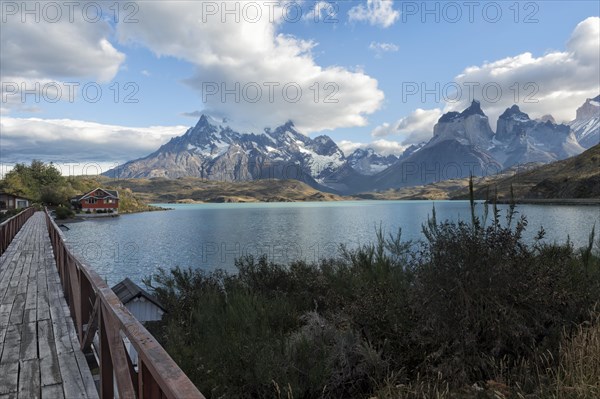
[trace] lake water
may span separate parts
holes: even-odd
[[[174,209],[169,211],[133,214],[69,224],[65,235],[71,248],[91,265],[111,286],[127,276],[137,283],[160,267],[169,268],[176,266],[200,268],[207,270],[220,268],[235,272],[234,259],[247,254],[266,254],[270,260],[286,263],[298,259],[313,260],[336,255],[341,243],[353,247],[374,241],[376,227],[380,225],[388,232],[395,232],[401,227],[403,240],[423,240],[421,229],[435,204],[438,220],[470,220],[469,203],[464,201],[350,201],[346,202],[233,204],[163,205]],[[546,231],[546,241],[566,242],[567,236],[578,246],[585,245],[594,223],[600,228],[600,206],[518,205],[517,210],[528,217],[529,224],[526,237],[532,240],[541,225]],[[478,213],[483,213],[483,205],[477,204]],[[508,206],[499,206],[504,211]]]

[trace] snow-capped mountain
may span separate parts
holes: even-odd
[[[125,178],[150,177],[161,177],[174,178],[186,176],[195,176],[213,180],[234,181],[273,178],[284,179],[288,178],[301,180],[315,187],[324,188],[336,173],[346,165],[344,154],[328,136],[320,136],[312,139],[298,132],[291,121],[273,130],[267,129],[261,134],[239,133],[211,118],[203,115],[196,125],[181,136],[172,139],[147,157],[129,162],[106,173],[107,176]]]
[[[577,110],[576,119],[568,124],[575,135],[580,145],[585,148],[590,148],[595,145],[600,144],[600,95],[592,99],[587,99],[585,103],[579,108]]]
[[[578,140],[585,146],[592,146],[600,141],[599,97],[587,100],[577,111],[577,119],[568,125],[556,124],[550,114],[534,121],[516,105],[509,108],[499,117],[495,134],[477,100],[462,112],[449,112],[443,115],[434,127],[433,136],[428,142],[408,147],[403,154],[382,156],[370,148],[356,150],[347,157],[330,137],[322,135],[313,139],[298,132],[291,121],[274,129],[267,128],[259,134],[236,132],[224,123],[203,115],[195,126],[180,136],[172,139],[147,157],[129,162],[106,173],[107,176],[124,178],[147,177],[163,177],[172,178],[192,176],[215,180],[236,181],[263,179],[298,179],[320,190],[346,194],[426,184],[448,179],[495,174],[514,165],[535,162],[547,163],[571,157],[584,151]]]
[[[364,149],[357,149],[352,154],[347,157],[347,161],[354,170],[361,174],[370,176],[382,171],[389,167],[399,159],[397,156],[393,155],[384,156],[377,153],[371,148]]]
[[[524,164],[532,162],[541,162],[546,163],[564,159],[579,154],[585,150],[579,144],[576,137],[567,125],[553,123],[551,119],[545,117],[544,120],[531,120],[527,114],[521,111],[516,104],[504,112],[498,119],[496,133],[494,137],[494,146],[491,151],[498,161],[502,163],[504,168],[508,168],[516,164]]]
[[[584,151],[570,127],[562,124],[556,124],[551,116],[547,115],[539,120],[533,120],[516,105],[509,108],[499,117],[495,134],[491,129],[488,118],[481,108],[479,102],[473,101],[471,105],[462,112],[450,112],[443,115],[435,126],[433,137],[425,146],[408,156],[401,156],[399,162],[373,177],[372,190],[380,190],[415,185],[421,185],[448,179],[495,174],[514,165],[535,162],[548,163],[577,155]],[[590,125],[598,121],[587,108],[578,115]],[[594,106],[594,101],[589,99],[590,106]]]
[[[414,150],[407,156],[402,156],[400,161],[378,174],[374,176],[372,190],[381,190],[416,185],[422,185],[447,179],[467,177],[471,175],[484,175],[491,170],[498,171],[501,167],[488,151],[493,146],[492,141],[494,134],[490,127],[488,118],[481,109],[479,102],[473,101],[471,105],[461,113],[455,112],[450,112],[443,115],[434,127],[433,138],[421,148]]]

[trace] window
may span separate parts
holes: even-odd
[[[87,199],[87,203],[90,204],[96,204],[97,200],[96,198],[91,197]]]

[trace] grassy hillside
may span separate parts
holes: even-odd
[[[175,179],[156,178],[148,179],[134,179],[112,180],[106,182],[114,187],[130,189],[136,197],[147,203],[183,203],[206,202],[214,203],[233,202],[284,202],[307,201],[331,201],[340,200],[345,198],[333,194],[320,192],[299,181],[293,180],[260,180],[248,182],[232,182],[212,181],[190,177]]]
[[[600,144],[575,157],[541,166],[532,170],[487,182],[476,184],[475,196],[479,199],[485,199],[497,191],[499,200],[509,200],[512,185],[515,200],[566,199],[600,199]],[[468,199],[468,189],[463,189],[449,194],[452,199]]]
[[[533,201],[541,203],[545,201],[569,200],[575,203],[593,200],[600,200],[600,144],[578,156],[565,160],[545,165],[527,165],[519,169],[513,168],[506,171],[499,175],[474,179],[475,193],[476,199],[491,199],[497,191],[497,196],[500,201],[510,200],[512,185],[515,201]],[[360,198],[379,200],[432,200],[469,199],[469,193],[468,188],[469,178],[463,179],[453,179],[427,185],[388,190],[382,192],[362,193],[355,196]]]

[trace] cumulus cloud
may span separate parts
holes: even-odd
[[[51,119],[3,117],[0,121],[0,126],[2,133],[2,157],[3,163],[11,163],[20,162],[24,159],[38,159],[60,163],[77,162],[95,162],[116,164],[135,158],[147,155],[155,150],[171,138],[183,134],[188,128],[184,126],[170,126],[130,127],[102,124],[78,120],[66,119]]]
[[[349,21],[354,22],[366,22],[374,26],[379,26],[383,28],[387,28],[391,26],[399,19],[400,13],[393,8],[393,0],[367,0],[367,4],[360,4],[351,8],[348,13]]]
[[[378,110],[384,98],[376,80],[362,72],[354,72],[339,66],[324,67],[317,64],[311,53],[316,43],[276,32],[285,15],[280,6],[270,8],[259,2],[251,3],[259,9],[243,10],[249,3],[239,2],[239,23],[234,16],[223,14],[223,3],[207,2],[217,8],[214,15],[206,12],[205,3],[172,1],[168,2],[139,2],[138,24],[120,24],[117,28],[120,43],[139,43],[149,48],[158,56],[172,56],[189,61],[196,66],[196,74],[185,81],[202,95],[202,110],[218,118],[227,118],[232,124],[245,130],[256,130],[293,120],[301,131],[307,133],[335,128],[367,125],[366,116]]]
[[[566,45],[565,51],[553,51],[537,57],[529,52],[467,68],[454,79],[462,93],[458,101],[447,103],[446,110],[461,110],[468,106],[471,99],[469,87],[474,84],[478,84],[473,91],[475,98],[481,101],[482,108],[489,117],[493,129],[499,115],[507,108],[516,103],[534,119],[550,113],[559,122],[569,121],[575,118],[575,110],[588,98],[598,96],[600,89],[600,17],[589,17],[577,25]]]
[[[0,37],[0,76],[4,92],[6,84],[16,84],[21,89],[39,91],[43,88],[34,84],[52,82],[62,86],[64,81],[84,78],[94,80],[101,83],[110,81],[115,76],[125,59],[125,55],[117,50],[108,40],[112,30],[108,21],[102,19],[93,23],[85,19],[81,7],[76,7],[69,11],[69,7],[58,3],[52,3],[55,10],[42,12],[43,2],[16,3],[3,7],[2,33]],[[2,101],[6,108],[18,107],[18,102],[6,99],[3,95]],[[21,7],[32,11],[36,6],[39,13],[36,20],[36,14],[22,15]]]
[[[402,145],[406,145],[417,144],[430,139],[433,133],[433,128],[442,114],[440,109],[425,110],[418,108],[407,116],[402,118],[393,124],[385,123],[375,128],[370,134],[374,137],[384,137],[392,135],[400,136]]]
[[[338,143],[338,146],[346,156],[348,156],[358,149],[363,149],[372,148],[377,153],[383,155],[393,155],[400,156],[408,146],[402,144],[396,141],[392,141],[384,139],[380,139],[367,143],[354,142],[346,140],[343,140]]]

